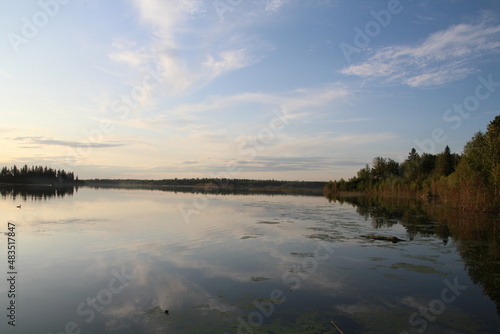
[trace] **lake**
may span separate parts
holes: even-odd
[[[470,216],[436,206],[431,208],[414,201],[378,201],[362,198],[331,201],[321,196],[266,194],[208,194],[136,189],[97,189],[83,187],[70,191],[21,191],[14,193],[3,189],[0,201],[0,252],[2,279],[0,285],[1,333],[339,333],[335,326],[345,333],[500,333],[500,237],[498,217],[480,215]],[[393,236],[406,240],[398,243],[361,237],[372,234],[378,236]],[[12,262],[8,263],[9,232],[12,236],[10,244],[15,246]]]

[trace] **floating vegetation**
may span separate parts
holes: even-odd
[[[394,264],[389,268],[394,269],[404,269],[419,273],[428,274],[437,273],[444,274],[444,273],[437,270],[433,267],[428,266],[424,265],[419,265],[408,263],[400,262]]]
[[[239,239],[241,239],[245,240],[246,239],[258,238],[255,236],[244,236]]]
[[[312,253],[305,253],[294,252],[290,253],[292,256],[297,257],[314,257],[314,254]]]
[[[278,221],[258,221],[257,224],[266,224],[273,225],[280,224],[280,222]]]
[[[251,281],[256,282],[264,281],[266,280],[270,280],[270,278],[264,277],[251,277]]]
[[[318,227],[309,227],[306,229],[311,230],[323,232],[332,232],[334,231],[330,228]]]
[[[379,236],[371,234],[368,235],[361,235],[361,237],[368,239],[376,240],[389,241],[393,243],[396,243],[402,241],[407,241],[403,239],[399,239],[398,237],[392,236]]]
[[[401,255],[406,258],[416,259],[417,260],[429,262],[436,264],[439,264],[444,265],[438,261],[439,257],[440,256],[433,255],[435,256],[425,255],[420,255],[406,254]]]
[[[332,236],[328,234],[314,234],[312,235],[306,236],[311,239],[316,239],[325,241],[329,241],[331,242],[339,240],[339,238],[337,237]]]

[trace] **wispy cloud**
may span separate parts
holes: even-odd
[[[273,49],[272,45],[256,36],[241,33],[237,23],[221,25],[216,15],[211,16],[206,13],[212,10],[210,2],[191,0],[168,1],[154,0],[134,0],[133,4],[137,8],[140,21],[151,34],[151,38],[139,43],[133,40],[128,40],[124,37],[116,38],[112,44],[112,50],[109,54],[109,59],[126,64],[137,70],[143,70],[147,67],[161,68],[166,90],[170,95],[183,95],[192,90],[202,87],[223,74],[250,66],[260,61]],[[283,0],[275,1],[270,6],[276,10],[283,5]]]
[[[283,133],[276,141],[273,145],[266,149],[266,154],[271,154],[279,156],[300,156],[306,152],[312,156],[322,156],[327,152],[331,152],[350,151],[357,146],[370,145],[394,140],[398,137],[395,134],[387,132],[381,133],[352,133],[346,134],[320,133],[316,135],[298,135]]]
[[[268,12],[273,12],[278,10],[290,0],[270,0],[269,2],[268,0],[265,6],[265,11]]]
[[[332,83],[316,88],[298,89],[280,93],[249,92],[230,95],[216,95],[207,97],[205,101],[198,103],[186,103],[167,109],[161,109],[156,114],[144,116],[137,113],[137,117],[131,117],[125,120],[109,120],[113,123],[135,128],[158,130],[167,129],[184,130],[190,132],[205,132],[213,123],[218,121],[218,117],[213,117],[228,111],[244,108],[250,104],[258,107],[254,109],[255,116],[260,112],[266,116],[272,114],[273,110],[286,108],[286,114],[282,115],[281,119],[294,120],[306,117],[318,109],[327,109],[330,114],[331,109],[338,105],[345,103],[353,96],[353,92],[349,87],[336,83]],[[257,117],[254,122],[255,124],[246,123],[245,128],[251,130],[259,130],[262,126],[261,119]],[[369,120],[360,118],[334,121],[331,122],[356,122]],[[223,120],[227,126],[228,120]]]
[[[224,48],[213,52],[206,55],[202,64],[201,65],[203,76],[201,80],[208,82],[223,74],[255,64],[262,60],[273,48],[272,44],[264,41],[255,36],[234,35],[230,39],[226,41]]]
[[[25,143],[23,144],[30,147],[43,146],[47,145],[52,146],[63,146],[76,148],[79,147],[107,148],[112,147],[120,147],[126,145],[122,143],[97,143],[83,142],[71,141],[59,140],[50,138],[33,136],[35,137],[18,137],[14,138],[15,141],[19,141]]]
[[[382,78],[390,82],[400,82],[412,87],[429,86],[439,85],[464,78],[477,71],[477,62],[480,57],[500,54],[500,26],[483,22],[475,25],[469,24],[460,24],[432,34],[420,44],[411,46],[407,45],[386,47],[374,52],[365,62],[344,68],[340,72],[347,75],[354,75],[367,78]]]
[[[353,167],[364,166],[365,162],[350,160],[337,159],[326,157],[275,157],[263,156],[250,161],[241,161],[238,163],[242,170],[246,172],[270,172],[289,171],[326,170],[338,166],[349,166]]]
[[[351,123],[360,122],[371,121],[374,119],[364,118],[349,118],[351,119],[346,119],[332,120],[326,121],[329,123]]]
[[[319,156],[303,157],[286,157],[264,156],[260,156],[251,160],[203,159],[172,161],[164,165],[150,168],[149,171],[157,173],[168,172],[185,172],[188,168],[190,173],[199,173],[204,174],[215,173],[227,170],[228,163],[237,167],[241,174],[256,172],[276,172],[299,171],[311,171],[330,170],[337,167],[351,167],[358,168],[366,165],[367,161],[344,159],[339,159],[328,157]]]
[[[138,46],[137,43],[119,38],[117,38],[112,41],[113,52],[109,54],[109,58],[117,62],[121,62],[129,65],[133,67],[138,68],[146,64],[152,58],[146,50],[137,50]]]

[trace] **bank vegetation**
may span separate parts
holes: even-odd
[[[406,160],[400,163],[390,158],[377,157],[373,159],[372,165],[367,165],[356,173],[357,175],[347,180],[330,181],[324,188],[324,196],[331,197],[343,193],[358,193],[382,196],[407,196],[424,198],[441,202],[462,210],[500,213],[500,116],[490,122],[485,133],[478,132],[467,142],[461,155],[452,152],[448,146],[440,154],[425,153],[419,154],[414,148],[410,151]]]

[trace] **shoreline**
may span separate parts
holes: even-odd
[[[377,199],[377,198],[386,199],[411,200],[417,201],[425,205],[437,206],[438,205],[444,206],[451,209],[455,209],[464,212],[482,214],[480,213],[495,215],[500,215],[500,208],[495,208],[488,210],[482,210],[478,208],[463,207],[452,201],[444,201],[441,197],[436,195],[432,196],[426,195],[425,193],[407,194],[398,194],[382,192],[369,192],[355,191],[351,192],[347,191],[342,191],[333,193],[324,190],[324,196],[330,200],[334,200],[339,198],[360,197],[365,197]]]

